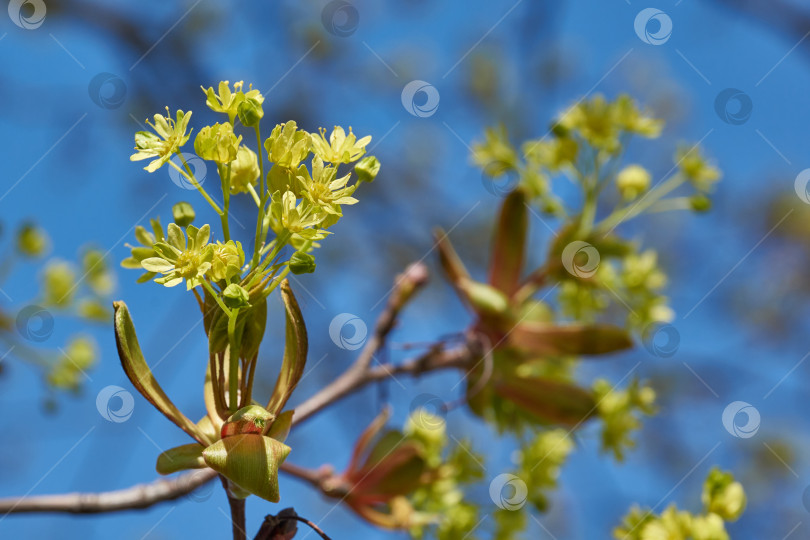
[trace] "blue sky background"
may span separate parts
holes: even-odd
[[[661,509],[672,500],[697,511],[702,480],[713,463],[734,471],[748,488],[750,509],[730,530],[734,539],[803,538],[810,534],[803,495],[810,482],[810,464],[799,449],[807,446],[807,314],[808,212],[793,190],[795,176],[809,165],[810,42],[800,41],[808,29],[781,30],[711,2],[540,2],[428,1],[354,2],[361,20],[350,37],[333,37],[321,23],[322,2],[268,2],[254,8],[238,2],[105,2],[47,2],[47,15],[41,27],[25,31],[0,12],[0,144],[6,170],[0,184],[0,216],[7,229],[33,218],[53,237],[54,255],[70,259],[88,240],[105,251],[114,267],[126,255],[133,225],[158,214],[168,223],[173,202],[184,199],[194,203],[201,221],[216,222],[198,197],[172,184],[166,167],[151,176],[129,160],[136,123],[166,107],[192,109],[195,129],[212,119],[199,88],[225,79],[251,82],[266,95],[264,128],[293,118],[306,129],[339,124],[373,136],[373,151],[384,164],[378,181],[359,192],[361,203],[352,208],[320,253],[318,271],[295,284],[312,339],[310,362],[323,361],[301,384],[294,401],[311,395],[351,363],[352,353],[338,349],[328,338],[329,321],[338,313],[354,313],[371,326],[397,271],[430,252],[432,227],[456,228],[451,236],[473,268],[487,259],[486,235],[499,201],[485,189],[466,148],[490,125],[505,122],[514,140],[541,136],[553,115],[591,91],[613,96],[626,91],[669,121],[661,139],[634,144],[628,158],[645,164],[657,179],[669,170],[676,143],[699,141],[725,172],[709,215],[676,214],[647,218],[622,230],[657,249],[671,278],[670,293],[680,340],[679,352],[667,360],[652,356],[642,348],[581,369],[583,382],[605,374],[617,382],[640,361],[636,373],[653,381],[661,396],[661,413],[645,422],[637,449],[620,465],[598,452],[598,431],[586,427],[564,472],[549,514],[537,517],[558,539],[604,539],[633,501]],[[95,330],[103,356],[78,399],[61,395],[57,413],[44,412],[41,377],[32,367],[14,362],[0,382],[0,495],[110,490],[153,479],[157,450],[184,443],[186,436],[137,396],[133,416],[124,423],[109,423],[96,412],[95,395],[108,384],[130,388],[118,364],[111,327]],[[202,388],[207,349],[192,296],[153,284],[135,285],[135,273],[118,269],[118,296],[129,303],[146,355],[163,387],[191,418],[203,416]],[[0,516],[0,537],[119,538],[223,537],[228,534],[227,502],[218,484],[188,499],[143,511],[92,517]],[[305,466],[345,465],[352,442],[386,398],[394,405],[394,423],[402,423],[414,398],[425,391],[452,400],[453,374],[365,390],[291,434],[292,461]],[[464,329],[469,319],[437,272],[430,286],[404,314],[393,342],[423,341]],[[290,478],[281,478],[283,501],[319,523],[333,537],[388,538]],[[469,437],[487,457],[487,479],[509,470],[512,441],[496,442],[490,429],[461,409],[447,416],[452,435]],[[720,416],[729,402],[747,401],[761,412],[761,426],[754,438],[733,438],[723,427]],[[651,5],[665,11],[674,23],[670,40],[657,46],[642,42],[632,28],[637,12]],[[403,86],[415,79],[430,82],[440,93],[439,110],[427,119],[411,116],[399,101]],[[127,85],[124,103],[110,110],[96,106],[87,90],[92,78],[102,72],[113,73]],[[259,386],[269,392],[279,360],[282,335],[277,298],[272,307]],[[728,87],[749,95],[754,111],[743,125],[728,125],[715,112],[715,97]],[[21,265],[3,286],[12,307],[22,307],[36,293],[36,265]],[[263,515],[282,508],[254,498],[248,504],[249,534],[255,533]],[[49,345],[57,346],[79,325],[60,317]],[[532,239],[539,257],[550,239],[544,226],[535,221]],[[527,538],[552,538],[533,523]],[[471,497],[488,504],[485,482]],[[135,29],[137,38],[123,39],[122,27]],[[252,223],[247,199],[238,205]]]

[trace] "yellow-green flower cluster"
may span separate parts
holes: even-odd
[[[631,439],[632,432],[637,430],[641,427],[640,414],[651,415],[655,413],[655,392],[651,387],[642,385],[638,380],[634,380],[626,390],[615,390],[608,381],[601,379],[594,383],[594,393],[597,404],[597,412],[603,423],[601,437],[603,451],[612,451],[617,460],[623,460],[625,449],[634,447],[636,442]]]
[[[623,519],[622,524],[614,529],[613,536],[618,540],[730,540],[725,523],[737,520],[744,510],[746,498],[742,485],[735,481],[732,474],[713,469],[709,474],[705,484],[702,497],[704,510],[701,515],[678,509],[673,503],[659,515],[654,514],[652,510],[643,510],[635,505]]]
[[[616,152],[621,146],[621,137],[623,133],[630,133],[649,138],[658,137],[663,127],[663,121],[655,118],[640,110],[629,96],[624,95],[612,102],[607,101],[603,96],[597,95],[590,99],[579,102],[567,110],[558,120],[558,125],[566,131],[572,132],[596,149],[603,150],[611,154]]]

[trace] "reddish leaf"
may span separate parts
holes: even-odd
[[[495,383],[494,389],[497,394],[503,398],[513,402],[527,412],[546,422],[572,426],[577,425],[595,413],[596,403],[591,393],[575,385],[568,383],[539,378],[523,379],[519,377]]]
[[[495,231],[489,281],[491,285],[510,296],[517,290],[524,263],[528,226],[528,215],[525,196],[521,190],[514,190],[503,201],[497,226]]]
[[[509,336],[510,344],[516,347],[528,350],[539,355],[557,356],[562,355],[600,355],[624,350],[632,347],[632,341],[626,331],[621,328],[607,325],[569,325],[561,326],[532,322],[525,322],[518,325]]]

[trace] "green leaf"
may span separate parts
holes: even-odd
[[[307,334],[302,314],[287,280],[281,283],[280,289],[286,312],[286,342],[282,367],[270,400],[266,409],[271,413],[278,416],[294,390],[303,373],[306,361],[308,346]]]
[[[532,322],[525,322],[518,325],[510,335],[509,340],[510,344],[516,347],[528,350],[536,354],[552,356],[565,355],[599,355],[611,353],[631,348],[633,344],[629,335],[623,328],[606,325],[573,325],[557,326],[548,324]]]
[[[495,383],[494,390],[500,396],[516,404],[525,411],[546,422],[573,426],[579,424],[594,414],[596,410],[596,403],[592,393],[572,384],[543,378],[511,378]]]
[[[124,370],[130,380],[137,390],[154,406],[168,418],[196,440],[201,443],[205,443],[205,438],[195,424],[179,411],[158,384],[143,356],[137,338],[134,326],[127,307],[125,303],[121,301],[113,302],[115,312],[114,323],[116,340],[119,356]]]
[[[524,263],[528,226],[528,215],[525,196],[521,190],[514,190],[505,198],[501,207],[500,214],[495,233],[489,280],[490,284],[504,293],[511,296],[517,289]]]
[[[271,502],[279,502],[278,469],[290,452],[290,448],[284,444],[269,437],[253,434],[243,434],[222,439],[203,450],[202,454],[206,464],[241,488]]]
[[[157,459],[156,468],[157,472],[162,475],[168,475],[182,470],[204,468],[207,466],[203,459],[202,453],[205,447],[195,443],[180,446],[172,448],[160,454]]]

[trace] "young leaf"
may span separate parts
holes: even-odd
[[[157,459],[156,468],[157,472],[162,475],[166,475],[183,470],[190,469],[205,468],[206,465],[203,459],[202,453],[204,449],[202,445],[194,443],[180,446],[172,448],[160,454]]]
[[[490,284],[510,296],[517,290],[524,263],[528,224],[528,214],[525,196],[520,189],[511,192],[505,199],[501,207],[500,214],[495,233],[489,280]]]
[[[278,469],[290,452],[290,448],[277,440],[256,434],[242,434],[219,440],[203,450],[202,454],[206,464],[238,486],[247,491],[271,502],[279,502]]]
[[[156,381],[142,354],[137,338],[134,326],[127,307],[125,303],[121,301],[113,302],[115,312],[114,319],[115,336],[119,355],[123,368],[128,377],[137,390],[156,408],[187,433],[200,443],[206,442],[203,434],[171,401]]]
[[[390,410],[387,406],[366,428],[362,433],[355,444],[352,456],[349,463],[348,469],[352,470],[360,467],[360,461],[367,454],[367,450],[370,444],[373,440],[386,424],[390,416]]]
[[[439,253],[440,263],[448,278],[453,285],[458,288],[460,282],[465,279],[469,280],[470,276],[453,247],[446,233],[442,229],[437,229],[434,233],[436,240],[436,245]]]
[[[494,384],[494,391],[502,397],[516,404],[525,411],[544,421],[554,424],[577,425],[594,414],[597,405],[592,393],[572,384],[541,378],[511,378]]]
[[[266,409],[271,413],[278,416],[294,390],[303,373],[306,361],[308,346],[307,335],[302,314],[287,280],[281,283],[280,289],[286,312],[286,339],[283,363],[272,395]]]
[[[510,335],[509,340],[513,346],[528,350],[539,355],[557,356],[562,355],[602,355],[631,348],[633,344],[631,339],[627,332],[621,328],[607,325],[573,325],[557,326],[548,324],[532,322],[525,322],[518,325]]]

